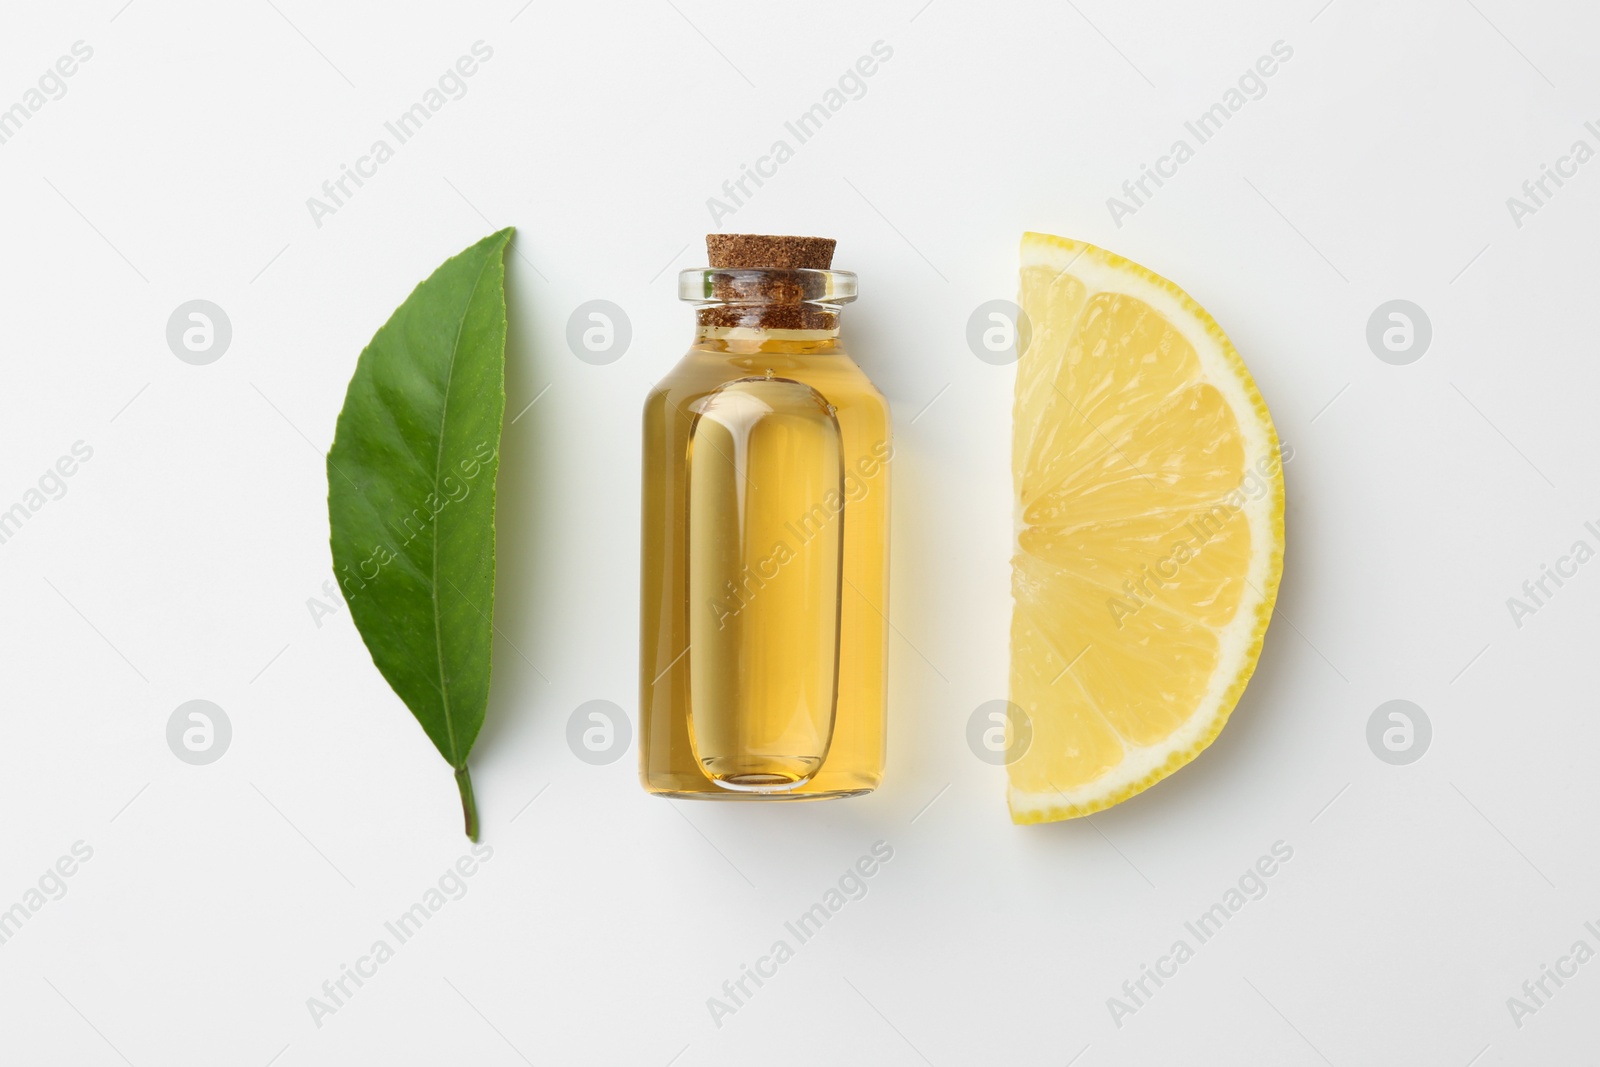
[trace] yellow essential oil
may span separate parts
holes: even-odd
[[[711,269],[683,272],[679,294],[700,304],[695,341],[686,355],[648,396],[644,412],[640,709],[641,777],[648,792],[679,797],[765,800],[840,797],[872,791],[881,779],[885,734],[888,463],[892,452],[887,403],[840,344],[837,308],[855,295],[855,276],[829,269],[833,241],[713,234]]]

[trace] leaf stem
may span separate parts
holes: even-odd
[[[466,835],[474,842],[479,841],[479,825],[476,801],[468,768],[464,765],[455,771],[455,777],[460,794],[464,815]]]

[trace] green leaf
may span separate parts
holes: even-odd
[[[336,577],[373,662],[456,773],[469,838],[478,838],[477,814],[466,760],[483,723],[490,685],[495,571],[495,488],[504,404],[506,322],[504,253],[514,231],[508,228],[485,238],[446,262],[412,292],[362,351],[350,383],[327,460],[332,554]]]

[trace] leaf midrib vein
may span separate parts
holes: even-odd
[[[438,575],[440,524],[436,522],[433,526],[430,599],[433,607],[437,666],[439,674],[439,685],[447,737],[450,746],[452,766],[458,769],[463,761],[459,755],[453,724],[442,642],[443,627]],[[443,391],[443,403],[433,479],[433,486],[436,494],[440,486],[440,472],[445,444],[454,368],[459,356],[462,332],[484,273],[492,261],[492,254],[486,256],[471,287],[457,327]]]

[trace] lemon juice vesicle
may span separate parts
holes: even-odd
[[[640,695],[641,777],[646,790],[664,796],[748,800],[814,799],[861,794],[878,786],[884,759],[887,628],[887,532],[890,431],[887,403],[840,344],[838,307],[856,296],[855,275],[831,269],[832,240],[713,234],[708,239],[711,267],[680,274],[680,297],[698,304],[696,337],[688,352],[647,398],[644,409]]]

